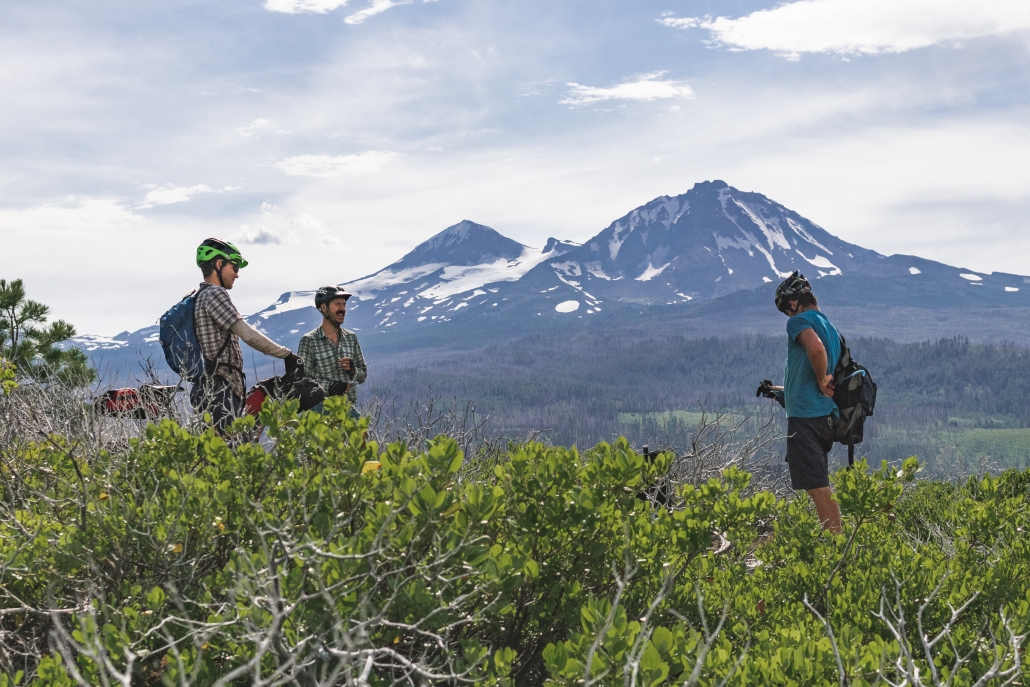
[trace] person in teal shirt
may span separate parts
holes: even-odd
[[[796,270],[776,289],[776,308],[787,316],[788,349],[783,387],[774,387],[764,383],[759,391],[779,398],[784,405],[788,419],[787,460],[793,489],[806,491],[813,500],[823,527],[839,534],[841,528],[839,507],[835,500],[829,483],[828,456],[834,441],[834,426],[839,413],[833,399],[833,372],[841,353],[839,333],[819,307],[809,282]]]

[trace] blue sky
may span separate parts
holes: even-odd
[[[772,197],[847,240],[886,253],[911,253],[980,271],[1030,272],[1030,3],[1020,0],[972,3],[949,0],[805,0],[791,2],[412,0],[256,0],[245,2],[67,2],[8,0],[0,6],[0,278],[24,278],[31,293],[85,333],[107,334],[148,325],[198,280],[192,250],[207,235],[238,241],[250,262],[232,295],[245,314],[269,304],[285,291],[350,280],[377,270],[444,227],[467,217],[532,246],[550,236],[583,241],[634,207],[662,194],[681,194],[698,181],[716,179]]]

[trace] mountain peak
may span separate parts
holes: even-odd
[[[690,190],[690,192],[702,192],[708,190],[718,191],[725,189],[737,190],[730,186],[724,180],[707,180],[709,181],[697,182]]]
[[[432,263],[443,263],[453,265],[474,265],[495,262],[500,259],[513,260],[519,257],[525,249],[524,245],[506,237],[490,227],[467,220],[462,221],[443,230],[418,246],[402,258],[398,265],[402,267]]]
[[[550,253],[557,251],[557,255],[565,253],[573,249],[581,246],[581,244],[575,242],[549,237],[543,250],[544,255]]]
[[[499,234],[496,231],[489,227],[464,219],[458,223],[448,227],[432,237],[426,243],[430,243],[435,241],[444,243],[448,245],[468,239],[471,233],[474,237],[478,234]]]

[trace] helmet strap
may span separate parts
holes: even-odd
[[[220,286],[224,289],[225,287],[222,275],[222,271],[227,264],[228,264],[228,260],[223,260],[223,264],[218,268],[216,270],[217,275]]]

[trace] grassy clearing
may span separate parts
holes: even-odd
[[[678,425],[686,427],[693,427],[699,425],[706,417],[710,419],[712,414],[698,411],[678,410],[671,410],[662,412],[640,413],[621,413],[617,416],[619,424],[630,426],[641,426],[646,423],[655,425],[664,429],[672,425]],[[735,420],[740,421],[748,417],[741,411],[733,411],[724,416],[729,421]]]
[[[967,453],[974,455],[982,454],[995,455],[1005,458],[1012,467],[1024,467],[1030,464],[1030,429],[972,429],[957,434],[956,442],[960,449]]]

